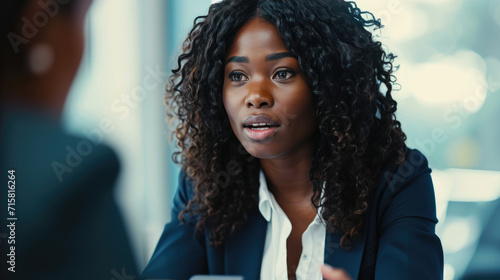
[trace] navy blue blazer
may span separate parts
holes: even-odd
[[[409,150],[404,164],[385,168],[374,194],[371,207],[366,216],[361,238],[353,242],[351,249],[346,250],[339,246],[342,233],[327,233],[326,237],[324,262],[335,267],[342,268],[354,279],[381,279],[386,280],[395,279],[442,279],[443,263],[443,254],[440,240],[435,234],[435,226],[437,222],[433,187],[426,158],[417,150]],[[196,274],[243,275],[245,280],[259,279],[267,226],[267,222],[256,208],[250,213],[248,223],[226,239],[224,246],[215,250],[208,243],[208,230],[203,238],[194,238],[194,220],[184,223],[179,222],[178,215],[192,196],[191,183],[185,174],[181,172],[178,190],[174,200],[171,222],[167,224],[150,261],[141,276],[145,279],[155,279],[164,278],[182,280]]]
[[[12,107],[4,103],[2,107],[0,123],[1,146],[1,173],[3,186],[0,192],[0,218],[2,222],[0,233],[9,233],[7,226],[8,170],[15,170],[15,227],[15,243],[8,243],[6,239],[0,238],[0,279],[21,280],[28,279],[53,280],[124,279],[116,276],[137,276],[138,272],[127,232],[119,208],[113,197],[116,180],[120,167],[117,155],[109,148],[102,144],[92,144],[88,140],[66,134],[57,121],[43,113],[30,108]],[[10,246],[15,246],[15,273],[8,271],[7,255],[10,251]]]

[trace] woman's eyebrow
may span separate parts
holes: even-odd
[[[249,63],[249,58],[245,56],[235,56],[228,58],[225,62],[225,67],[228,63],[232,62],[241,63]]]
[[[268,55],[265,57],[265,61],[269,61],[278,60],[287,57],[297,58],[298,57],[294,55],[290,52],[284,52],[280,53],[276,53]]]
[[[297,58],[297,56],[296,56],[290,52],[284,52],[280,53],[276,53],[268,55],[265,57],[265,61],[272,61],[281,59],[287,57]],[[226,66],[227,64],[231,62],[242,63],[249,63],[249,58],[245,56],[232,56],[226,60],[224,65]]]

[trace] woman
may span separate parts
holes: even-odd
[[[174,158],[183,168],[170,222],[166,227],[155,252],[143,274],[143,278],[162,278],[185,279],[194,274],[227,274],[242,275],[247,279],[413,279],[442,279],[442,248],[434,229],[436,223],[434,195],[426,159],[417,151],[406,148],[404,134],[395,116],[396,103],[392,97],[392,67],[393,55],[385,53],[366,28],[382,26],[370,14],[360,11],[355,4],[337,0],[292,1],[288,0],[228,0],[211,6],[207,16],[197,18],[186,40],[171,82],[167,103],[180,121],[175,132],[181,149]]]
[[[4,185],[0,193],[2,226],[0,243],[2,255],[0,279],[115,279],[116,275],[122,277],[138,275],[124,224],[113,196],[115,182],[120,168],[117,156],[110,148],[103,145],[93,146],[89,140],[69,135],[60,127],[60,118],[66,97],[80,64],[84,48],[85,19],[92,0],[19,0],[2,2],[1,15],[0,71],[1,117],[1,167]]]

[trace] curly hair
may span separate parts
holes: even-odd
[[[369,208],[370,197],[385,164],[401,164],[406,153],[405,136],[395,115],[397,104],[391,93],[396,80],[393,74],[394,55],[383,50],[381,43],[375,40],[369,28],[376,29],[383,27],[371,13],[361,11],[354,2],[345,2],[341,0],[226,0],[210,6],[208,15],[195,18],[193,27],[183,44],[183,51],[170,78],[165,99],[168,107],[168,116],[180,120],[174,132],[181,151],[175,152],[173,158],[193,180],[193,197],[179,216],[180,221],[186,221],[185,215],[196,216],[196,232],[201,233],[208,228],[210,233],[210,244],[214,247],[223,244],[226,237],[247,220],[247,214],[258,206],[258,175],[260,163],[246,152],[232,131],[222,100],[222,92],[225,56],[238,30],[253,17],[259,17],[275,25],[286,47],[295,55],[313,93],[318,123],[316,135],[316,150],[312,157],[312,165],[309,176],[313,184],[312,204],[317,208],[322,207],[321,216],[329,232],[338,231],[344,233],[340,244],[348,250],[353,239],[359,237],[365,214]]]

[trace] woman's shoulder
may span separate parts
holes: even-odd
[[[193,178],[186,172],[184,168],[179,169],[178,181],[177,190],[174,199],[174,203],[186,205],[190,199],[191,200],[194,196],[194,192],[195,182]]]
[[[429,168],[427,159],[420,151],[413,149],[408,149],[403,162],[399,164],[393,164],[385,167],[382,171],[378,185],[375,190],[373,203],[373,207],[377,209],[380,217],[390,215],[392,218],[388,220],[396,219],[397,217],[406,215],[423,216],[431,220],[436,220],[435,215],[435,200],[433,183],[430,175],[431,169]]]
[[[405,155],[404,161],[399,164],[390,163],[386,165],[381,171],[381,173],[379,188],[382,187],[388,188],[394,192],[408,184],[412,182],[414,179],[426,174],[430,174],[431,172],[427,159],[421,152],[415,149],[408,149]]]

